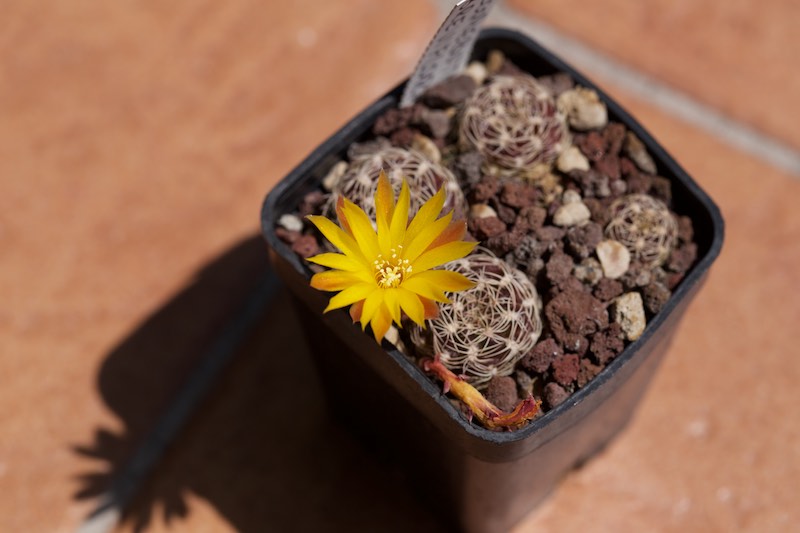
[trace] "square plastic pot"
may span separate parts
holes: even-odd
[[[402,84],[360,113],[314,151],[267,195],[262,210],[262,227],[276,271],[291,290],[333,414],[384,456],[400,463],[422,493],[453,529],[480,533],[506,531],[542,500],[568,471],[583,462],[609,442],[628,422],[666,351],[689,301],[694,297],[723,243],[723,221],[717,207],[692,179],[628,113],[572,67],[524,35],[504,29],[483,30],[473,52],[473,59],[485,59],[491,49],[499,49],[516,65],[535,76],[567,72],[578,84],[595,89],[607,105],[610,119],[623,123],[643,141],[657,165],[659,174],[672,180],[674,208],[693,219],[699,260],[676,289],[664,309],[648,323],[645,332],[588,385],[526,427],[514,432],[491,432],[469,422],[441,392],[441,388],[408,359],[385,343],[382,347],[352,323],[346,310],[321,314],[330,295],[309,287],[311,271],[274,233],[278,217],[293,210],[307,192],[315,189],[334,163],[344,158],[347,147],[367,134],[376,118],[399,100]]]

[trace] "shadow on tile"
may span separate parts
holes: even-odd
[[[123,521],[136,531],[146,530],[158,509],[166,523],[179,524],[192,511],[185,498],[191,493],[206,501],[237,531],[441,531],[440,524],[414,500],[402,472],[368,451],[330,420],[304,343],[287,294],[280,287],[244,340],[187,423],[125,509]],[[119,433],[100,427],[90,443],[74,446],[76,453],[99,461],[96,470],[81,473],[77,500],[118,493],[125,502],[131,459],[142,444],[152,444],[154,427],[220,333],[225,331],[231,315],[268,274],[266,253],[260,237],[255,236],[243,241],[203,268],[189,286],[151,316],[107,355],[98,376],[98,388],[107,406],[119,417],[125,429]]]

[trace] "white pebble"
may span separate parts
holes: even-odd
[[[291,214],[286,214],[281,216],[278,222],[279,225],[287,230],[292,231],[302,231],[303,227],[302,220],[298,216]]]
[[[625,334],[627,339],[631,341],[637,340],[642,334],[646,325],[645,313],[641,296],[638,292],[629,292],[615,298],[613,306],[613,320],[619,324]]]
[[[626,273],[629,269],[631,257],[628,249],[621,243],[615,240],[604,240],[599,243],[596,248],[596,254],[602,266],[605,277],[612,279],[617,279]]]
[[[348,168],[348,163],[344,161],[340,161],[334,165],[322,181],[322,186],[328,191],[332,191],[342,176],[344,175]]]
[[[590,220],[591,214],[587,206],[581,200],[576,202],[566,203],[558,208],[553,216],[553,221],[555,225],[563,227],[568,227],[582,224]]]
[[[464,69],[464,74],[470,77],[475,81],[478,86],[482,85],[488,75],[487,69],[482,63],[477,61],[473,61]]]
[[[490,206],[486,204],[479,203],[470,206],[470,218],[484,218],[497,217],[497,212]]]
[[[597,93],[593,90],[581,87],[575,87],[577,88],[566,91],[559,96],[557,102],[558,106],[567,116],[570,126],[578,130],[586,130],[599,129],[605,126],[608,122],[607,110],[605,105],[600,99]]]
[[[581,202],[582,199],[580,195],[576,190],[568,189],[563,193],[562,198],[562,204],[568,204],[572,203]]]
[[[558,158],[556,164],[559,171],[566,173],[572,170],[588,171],[591,168],[588,160],[578,148],[574,146],[570,146],[561,153]]]

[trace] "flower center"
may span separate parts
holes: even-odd
[[[379,287],[386,289],[398,287],[402,282],[405,276],[409,275],[412,271],[412,267],[407,259],[402,259],[401,255],[403,246],[399,246],[400,252],[395,249],[391,249],[391,256],[385,259],[382,254],[378,255],[377,259],[373,262],[375,279]]]

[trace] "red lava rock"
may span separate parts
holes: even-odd
[[[640,262],[632,261],[627,272],[619,279],[625,290],[636,290],[649,284],[652,280],[652,272],[647,268],[643,266]]]
[[[647,193],[651,186],[652,182],[652,176],[651,176],[638,172],[627,175],[627,192],[630,194],[643,194]]]
[[[457,75],[451,77],[436,85],[428,89],[421,97],[422,102],[432,108],[446,108],[451,107],[463,101],[470,96],[477,89],[477,85],[472,77],[465,75]]]
[[[498,217],[505,223],[513,226],[517,218],[517,214],[515,210],[511,207],[502,203],[498,202],[494,202],[493,206],[498,214]]]
[[[569,333],[573,333],[583,336],[589,336],[600,330],[607,328],[609,323],[608,314],[604,305],[589,293],[575,290],[566,290],[558,295],[545,305],[545,315],[549,322],[550,328],[556,339],[563,342]]]
[[[392,145],[404,148],[407,148],[411,146],[414,140],[415,135],[419,133],[419,131],[410,127],[403,127],[393,132],[389,138]]]
[[[622,149],[626,134],[626,128],[622,123],[610,122],[602,131],[602,136],[605,143],[607,153],[615,156],[619,155]]]
[[[581,357],[586,354],[589,348],[589,342],[587,338],[581,335],[574,333],[568,333],[564,335],[564,349]]]
[[[525,236],[525,234],[515,231],[507,231],[486,240],[486,246],[499,256],[503,256],[512,251],[520,244]]]
[[[544,373],[549,369],[552,362],[558,357],[562,356],[563,352],[555,340],[551,338],[547,338],[538,342],[529,353],[524,356],[520,362],[522,367],[531,372]]]
[[[319,251],[319,245],[316,238],[312,235],[300,235],[292,244],[292,251],[301,257],[305,259],[317,254]]]
[[[391,146],[390,141],[385,137],[378,137],[374,139],[359,143],[352,143],[347,150],[347,157],[351,161],[370,154],[380,151],[380,150]]]
[[[596,223],[590,222],[581,226],[574,226],[569,228],[566,233],[566,244],[565,249],[577,259],[584,259],[592,255],[597,245],[603,238],[603,229]]]
[[[602,367],[594,364],[588,359],[582,358],[580,362],[580,368],[578,373],[577,382],[578,387],[581,388],[585,387],[593,378],[597,376],[602,369]]]
[[[516,382],[512,377],[506,376],[495,376],[489,381],[485,396],[493,404],[505,412],[509,412],[513,410],[518,402],[518,398]]]
[[[603,227],[610,221],[610,214],[606,202],[593,198],[584,198],[583,202],[587,207],[591,214],[591,220]]]
[[[666,285],[670,291],[675,289],[680,282],[684,277],[686,273],[680,272],[675,273],[670,273],[667,277],[666,281]]]
[[[646,309],[651,315],[657,314],[664,306],[671,296],[670,290],[665,286],[660,283],[654,282],[646,286],[642,291],[643,302]]]
[[[605,141],[600,133],[596,131],[592,131],[587,134],[583,134],[575,135],[573,142],[590,161],[598,161],[606,154],[606,145]]]
[[[557,250],[561,250],[563,247],[563,242],[562,240],[566,232],[565,229],[554,226],[545,225],[535,231],[535,235],[538,240],[540,240],[548,251],[553,252]]]
[[[667,270],[674,272],[684,273],[688,270],[697,258],[697,244],[690,242],[679,246],[672,251],[667,261],[666,265]]]
[[[613,322],[607,330],[596,333],[593,337],[590,347],[591,351],[601,365],[605,365],[624,350],[624,335],[619,324]]]
[[[535,231],[542,227],[547,216],[547,211],[543,207],[537,206],[528,206],[521,209],[515,222],[515,226],[518,226],[526,231]]]
[[[627,191],[627,182],[622,179],[617,179],[609,182],[609,188],[611,193],[611,197],[615,198],[624,195]]]
[[[476,202],[485,202],[496,195],[500,188],[500,184],[498,178],[494,176],[485,176],[472,188],[473,196]]]
[[[574,263],[571,257],[563,252],[557,251],[551,255],[550,259],[546,262],[546,277],[552,284],[557,286],[565,282],[572,274]]]
[[[596,167],[587,171],[579,170],[572,170],[567,174],[570,178],[578,187],[582,197],[585,199],[594,198],[602,198],[610,196],[609,177],[600,172]]]
[[[580,366],[578,356],[574,354],[566,354],[555,359],[552,364],[554,378],[559,384],[567,386],[577,379]]]
[[[291,244],[295,242],[301,235],[300,231],[288,230],[283,227],[279,226],[275,228],[275,233],[277,237],[287,244]]]
[[[423,107],[418,104],[405,108],[391,108],[377,118],[373,126],[373,133],[378,136],[388,135],[397,130],[406,127],[415,122],[417,118],[422,114]]]
[[[507,230],[506,224],[497,217],[493,216],[492,217],[474,218],[470,220],[470,228],[474,233],[477,238],[482,240],[497,236],[503,233]]]
[[[633,161],[626,157],[620,157],[620,170],[623,177],[627,178],[635,174],[639,174],[639,170]]]
[[[606,278],[602,278],[595,287],[593,293],[596,298],[603,302],[608,302],[623,293],[623,286],[621,282],[617,280]]]
[[[517,209],[534,205],[537,195],[537,191],[534,186],[515,181],[504,183],[500,198],[503,203],[509,206]]]
[[[513,251],[513,254],[515,262],[521,265],[525,265],[533,259],[538,258],[542,255],[544,249],[536,239],[529,235],[525,235],[517,246]],[[517,230],[516,225],[514,231]]]
[[[620,162],[618,154],[606,154],[605,156],[595,162],[594,169],[601,174],[612,180],[617,180],[621,178]]]
[[[554,382],[549,382],[544,388],[543,395],[545,400],[551,409],[554,408],[565,401],[570,395],[562,386]]]

